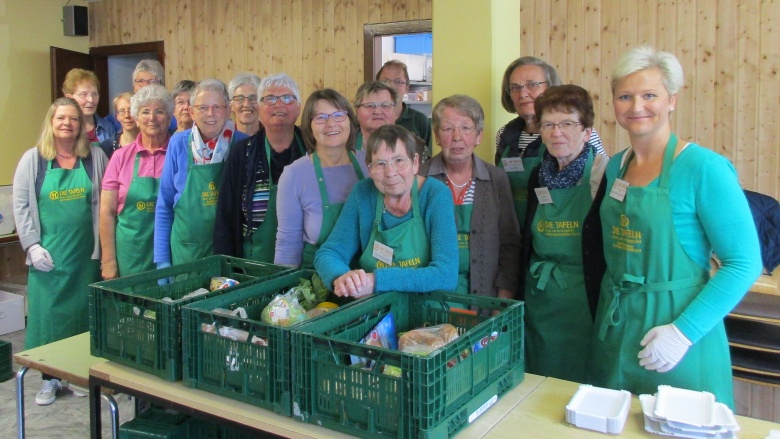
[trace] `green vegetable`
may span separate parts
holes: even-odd
[[[326,301],[329,293],[328,289],[327,289],[319,276],[315,273],[312,277],[311,280],[303,278],[299,279],[300,284],[291,289],[291,294],[297,299],[299,304],[307,311],[312,309],[322,302]]]

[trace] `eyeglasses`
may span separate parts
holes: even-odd
[[[396,80],[388,79],[382,79],[383,82],[387,83],[391,83],[396,85],[397,86],[403,86],[407,84],[407,83],[405,80],[401,79],[394,79]]]
[[[149,119],[153,116],[156,118],[168,117],[168,113],[165,111],[160,109],[152,111],[150,110],[144,109],[139,112],[138,117],[140,119]]]
[[[157,79],[142,79],[138,78],[133,80],[133,82],[137,85],[144,85],[144,86],[152,84],[159,84],[160,81]]]
[[[563,131],[572,131],[576,127],[583,124],[579,122],[569,121],[558,122],[560,123],[544,122],[540,123],[540,130],[544,132],[552,132],[555,127],[559,127]]]
[[[438,129],[442,135],[449,136],[453,134],[456,129],[460,130],[461,135],[470,135],[476,132],[476,126],[465,126],[461,127],[445,127]]]
[[[238,95],[231,98],[231,102],[232,101],[236,103],[243,104],[247,100],[249,104],[253,105],[257,103],[259,98],[255,95],[246,96],[240,95]]]
[[[368,165],[369,170],[374,174],[378,174],[380,175],[386,172],[388,168],[392,167],[395,171],[400,172],[406,170],[409,166],[411,162],[411,158],[404,156],[399,156],[392,159],[388,161],[382,160],[377,160],[370,163]]]
[[[265,105],[271,106],[276,104],[279,99],[284,105],[289,105],[297,100],[296,95],[286,94],[281,96],[269,95],[265,96],[260,99]]]
[[[525,84],[510,84],[506,91],[511,94],[520,94],[525,87],[529,92],[537,91],[535,90],[539,89],[543,85],[548,83],[545,81],[532,81]]]
[[[92,92],[90,93],[86,92],[82,92],[74,95],[83,100],[86,100],[91,97],[92,99],[96,99],[100,96],[98,92]]]
[[[131,114],[131,113],[130,109],[120,109],[122,110],[117,110],[116,113],[119,116],[126,116]]]
[[[211,109],[214,114],[221,114],[225,112],[227,107],[223,105],[198,105],[194,107],[196,111],[202,114],[207,114]]]
[[[325,114],[323,113],[314,115],[312,121],[317,124],[325,124],[330,117],[336,122],[342,122],[347,119],[348,115],[348,111],[338,111],[330,114]]]
[[[190,102],[191,101],[187,100],[181,99],[183,100],[177,100],[175,101],[175,105],[176,107],[180,107],[189,106]]]
[[[372,110],[379,108],[387,110],[396,106],[396,102],[386,101],[383,102],[375,102],[363,103],[357,106],[358,108],[363,107]]]

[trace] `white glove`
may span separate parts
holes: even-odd
[[[39,271],[48,272],[52,270],[55,266],[53,261],[48,251],[42,247],[38,244],[33,244],[28,250],[29,255],[34,267]]]
[[[648,331],[640,343],[645,348],[639,352],[638,357],[640,359],[639,364],[649,370],[655,370],[659,372],[666,372],[674,368],[684,356],[688,349],[693,344],[679,330],[673,323],[655,327]]]

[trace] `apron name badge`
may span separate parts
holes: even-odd
[[[539,188],[535,188],[534,190],[538,199],[539,203],[543,205],[548,204],[553,204],[552,198],[548,188],[546,187],[541,187]]]
[[[372,256],[378,260],[388,265],[388,266],[392,265],[393,255],[393,249],[390,247],[378,241],[374,241]]]
[[[627,190],[629,186],[628,182],[621,179],[616,179],[614,183],[610,193],[610,197],[622,202],[625,198]]]
[[[523,172],[524,170],[523,162],[521,157],[513,157],[511,158],[502,158],[502,162],[505,172]]]

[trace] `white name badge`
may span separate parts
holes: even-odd
[[[514,157],[512,158],[502,158],[502,162],[505,172],[523,172],[524,168],[521,157]]]
[[[630,184],[626,181],[620,179],[616,179],[614,183],[610,193],[610,197],[622,202],[625,198],[627,190]]]
[[[535,188],[534,190],[536,194],[539,204],[554,204],[550,193],[547,187],[541,187],[539,188]]]
[[[372,256],[378,260],[388,265],[392,265],[393,253],[393,249],[390,247],[377,241],[374,241]]]

